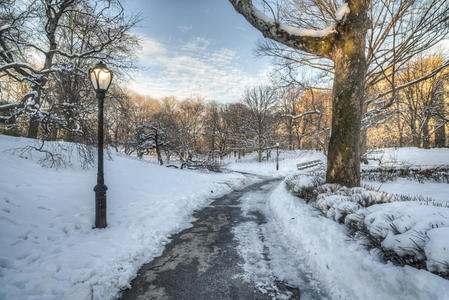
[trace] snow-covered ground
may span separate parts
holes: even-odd
[[[405,148],[389,148],[373,151],[367,156],[378,160],[370,160],[368,166],[362,165],[362,167],[367,169],[380,166],[393,167],[410,167],[416,169],[423,169],[431,167],[444,166],[449,166],[449,148],[420,149],[413,147]],[[362,180],[362,183],[370,186],[377,190],[399,195],[416,196],[420,196],[424,198],[428,198],[432,201],[445,205],[449,205],[449,183],[428,181],[420,182],[415,180],[404,178],[392,178],[395,180],[390,180],[386,182],[382,182],[367,180]]]
[[[444,165],[449,165],[449,148],[440,148],[424,149],[413,147],[406,147],[402,148],[388,148],[368,151],[368,159],[372,158],[378,160],[376,161],[369,160],[371,166],[381,165],[385,166],[392,165],[416,165],[421,166]]]
[[[235,173],[216,173],[171,169],[159,166],[150,160],[141,160],[112,152],[112,160],[105,160],[106,183],[108,187],[108,228],[100,230],[92,228],[94,216],[94,194],[92,189],[96,182],[96,169],[82,169],[74,152],[65,153],[73,161],[70,167],[57,169],[43,168],[38,162],[42,155],[19,154],[4,150],[30,145],[31,140],[0,135],[0,163],[2,170],[0,187],[0,299],[113,299],[122,289],[127,287],[141,265],[160,255],[171,234],[190,226],[192,212],[207,205],[211,199],[248,183],[251,177]],[[246,279],[258,282],[261,289],[280,297],[288,297],[288,292],[276,290],[273,278],[304,287],[303,296],[314,298],[328,296],[332,299],[449,299],[449,281],[427,271],[381,262],[377,255],[369,252],[357,241],[350,240],[345,225],[336,223],[332,214],[327,218],[302,200],[288,192],[283,182],[267,196],[266,192],[274,187],[268,186],[259,193],[252,193],[242,200],[242,208],[250,220],[252,211],[264,214],[267,223],[248,222],[238,226],[235,231],[245,263]],[[447,266],[440,263],[449,259],[449,198],[449,184],[434,182],[417,182],[410,179],[400,178],[387,182],[363,181],[377,190],[395,194],[418,195],[434,200],[441,206],[427,205],[414,201],[377,204],[364,208],[354,204],[364,197],[334,197],[336,201],[323,197],[323,205],[341,213],[357,211],[367,222],[367,228],[383,229],[383,246],[396,252],[404,251],[400,243],[410,247],[410,237],[417,231],[426,234],[425,242],[421,245],[427,257],[427,268],[432,271],[447,271]],[[296,164],[314,160],[327,161],[322,153],[314,151],[280,151],[279,171],[276,171],[276,154],[273,150],[270,160],[257,163],[257,154],[253,153],[241,159],[227,159],[223,165],[226,169],[272,177],[279,177],[308,172],[297,170]],[[449,149],[441,149],[391,148],[371,153],[370,164],[362,168],[384,166],[428,166],[449,165]],[[313,178],[302,175],[304,185],[313,185]],[[267,251],[271,254],[269,261],[263,257]],[[393,219],[395,228],[389,225]]]
[[[282,234],[281,238],[268,232],[272,221],[269,217],[267,225],[257,226],[250,221],[236,228],[236,235],[240,243],[240,251],[245,259],[244,266],[249,280],[258,281],[262,288],[276,292],[276,288],[271,282],[273,275],[296,286],[291,275],[295,273],[299,281],[305,277],[298,274],[298,269],[307,270],[324,285],[324,289],[331,299],[449,299],[449,281],[427,271],[407,266],[402,267],[383,262],[375,252],[370,253],[360,242],[349,239],[346,226],[335,222],[343,216],[362,217],[367,229],[378,235],[383,247],[401,255],[412,254],[418,257],[424,252],[427,270],[438,272],[448,272],[446,263],[449,259],[449,207],[449,184],[443,182],[427,181],[419,182],[412,179],[393,177],[391,181],[383,182],[365,180],[361,182],[374,188],[372,192],[361,191],[362,196],[327,196],[323,194],[318,204],[323,212],[329,210],[327,219],[315,209],[287,191],[284,182],[269,195],[267,211],[260,203],[260,195],[243,199],[243,209],[264,211],[267,216],[271,216]],[[325,157],[321,153],[313,151],[282,151],[280,157],[280,170],[276,173],[274,157],[261,163],[256,162],[256,152],[239,161],[231,162],[227,167],[234,170],[272,176],[283,176],[301,173],[299,186],[309,186],[314,184],[314,176],[304,176],[309,170],[296,171],[296,164],[318,159],[325,163]],[[371,152],[369,164],[361,166],[365,169],[383,167],[401,167],[424,168],[449,165],[449,149],[388,148]],[[396,202],[394,196],[383,195],[376,190],[398,195],[419,196],[432,200],[428,202],[413,201]],[[372,205],[365,209],[356,202],[367,201],[366,193],[372,193]],[[266,247],[271,255],[269,268],[261,256],[267,251],[261,248]],[[261,243],[254,232],[263,231],[266,240]],[[275,239],[281,251],[277,251],[270,239]],[[422,248],[421,253],[413,253],[415,245]],[[296,258],[289,257],[286,253],[292,251],[296,252]],[[284,267],[283,272],[277,272],[277,265]],[[285,240],[287,245],[278,241]],[[248,244],[256,244],[251,248]]]
[[[19,156],[5,149],[19,148],[34,142],[31,140],[0,135],[0,162],[2,173],[0,184],[0,299],[113,299],[121,289],[127,287],[141,265],[161,253],[171,234],[190,226],[192,211],[208,204],[211,197],[216,197],[244,184],[248,179],[241,174],[231,173],[218,174],[186,170],[171,169],[122,155],[112,154],[112,160],[105,160],[105,182],[108,187],[107,197],[108,225],[107,229],[92,229],[94,218],[94,193],[92,189],[96,182],[96,169],[81,169],[74,153],[68,155],[73,161],[72,167],[57,169],[43,168],[37,162],[41,156],[36,154]]]
[[[257,163],[257,152],[250,153],[240,159],[232,158],[234,159],[227,159],[225,166],[227,169],[242,172],[250,173],[267,176],[278,177],[283,177],[297,171],[297,164],[315,160],[320,160],[325,163],[326,158],[322,152],[310,150],[295,151],[279,150],[279,170],[276,170],[276,150],[271,151],[271,156],[267,161],[265,156],[261,163]]]
[[[375,189],[389,193],[406,195],[410,196],[414,196],[418,195],[424,198],[430,198],[436,202],[449,204],[449,184],[445,183],[427,182],[419,182],[411,180],[404,178],[398,178],[393,181],[382,182],[363,180],[362,184],[370,185]]]
[[[427,270],[434,272],[448,272],[449,250],[449,210],[449,184],[430,181],[417,182],[411,179],[393,177],[388,182],[367,181],[361,182],[374,187],[372,192],[360,188],[354,189],[339,188],[332,185],[319,186],[317,200],[308,205],[302,200],[288,192],[284,184],[278,187],[270,197],[269,204],[277,222],[282,229],[284,236],[297,250],[297,255],[304,258],[312,272],[326,287],[332,298],[355,299],[449,299],[449,281],[426,271],[407,266],[401,267],[388,263],[383,263],[375,249],[370,253],[362,244],[363,240],[350,240],[347,227],[335,221],[345,222],[348,227],[352,223],[364,228],[381,243],[383,248],[411,260],[416,259],[423,261]],[[379,160],[370,160],[370,164],[362,167],[367,169],[380,166],[421,168],[449,165],[449,149],[431,149],[427,150],[414,148],[390,149],[377,150],[370,155]],[[308,176],[306,171],[296,177],[296,187],[292,188],[297,191],[301,188],[314,186],[323,182],[324,178],[314,181],[315,176]],[[432,201],[398,201],[396,195],[421,196]],[[387,192],[395,195],[383,194],[375,190]],[[318,210],[325,214],[321,216]]]
[[[379,261],[358,243],[349,239],[344,226],[320,215],[316,210],[288,192],[283,183],[272,194],[269,200],[269,204],[275,219],[283,233],[283,238],[289,241],[290,245],[296,249],[297,256],[302,258],[314,275],[324,284],[332,299],[440,299],[449,299],[449,281],[424,270],[419,270],[408,266],[402,267],[395,266],[390,263],[385,264]],[[447,236],[436,234],[442,243]]]

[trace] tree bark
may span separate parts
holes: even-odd
[[[335,67],[335,71],[333,87],[332,131],[329,143],[326,183],[337,183],[349,187],[360,186],[360,134],[362,101],[364,92],[364,83],[366,71],[365,45],[366,27],[367,21],[366,10],[362,7],[359,13],[349,15],[348,18],[351,18],[342,29],[341,39],[337,41],[332,56]],[[353,1],[359,3],[359,5],[368,5],[363,1]]]

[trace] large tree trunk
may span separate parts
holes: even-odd
[[[336,46],[332,56],[335,67],[335,71],[333,87],[332,130],[328,151],[328,158],[326,180],[327,183],[336,183],[351,187],[360,186],[360,136],[361,114],[365,75],[366,71],[365,44],[366,26],[366,13],[351,14],[352,20],[346,23],[345,34],[341,36],[341,40],[336,42]]]
[[[360,149],[361,160],[364,164],[368,164],[368,161],[366,156],[367,150],[368,135],[367,134],[368,129],[366,128],[361,130],[361,142]],[[366,114],[367,110],[367,105],[364,103],[365,99],[362,99],[362,107],[361,116],[363,116]]]

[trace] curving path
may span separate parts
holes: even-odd
[[[309,299],[321,299],[325,297],[309,274],[300,270],[301,262],[296,263],[294,254],[289,257],[288,247],[282,245],[279,234],[273,226],[268,227],[267,219],[264,211],[255,206],[251,208],[251,204],[263,204],[267,196],[281,180],[265,178],[260,182],[251,185],[242,190],[231,192],[213,201],[209,206],[193,214],[196,219],[192,227],[172,236],[171,242],[167,244],[161,256],[146,264],[139,270],[137,276],[131,283],[132,288],[123,292],[120,298],[124,300],[155,299],[265,299],[299,299],[302,293]],[[275,272],[270,269],[274,262],[278,273],[283,261],[294,265],[295,278],[302,277],[303,286],[294,287],[278,279]]]

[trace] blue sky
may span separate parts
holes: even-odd
[[[194,95],[204,96],[207,100],[216,100],[222,102],[238,101],[246,88],[265,82],[270,69],[270,62],[268,58],[258,57],[254,54],[255,42],[263,36],[249,25],[244,18],[235,11],[230,3],[226,0],[125,0],[124,5],[126,10],[130,13],[142,13],[143,21],[134,30],[142,39],[142,49],[138,54],[139,64],[141,68],[134,76],[134,80],[130,82],[130,87],[140,93],[158,98],[165,96],[173,95],[181,99]]]

